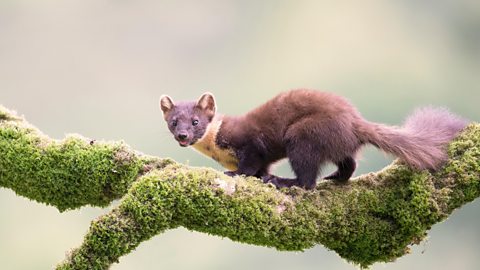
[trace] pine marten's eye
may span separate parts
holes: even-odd
[[[176,127],[178,123],[177,124],[177,120],[173,120],[172,122],[172,126],[175,127]]]
[[[193,120],[192,123],[193,127],[194,126],[198,125],[199,121],[197,120]]]

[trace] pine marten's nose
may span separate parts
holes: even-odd
[[[178,136],[178,137],[180,140],[184,140],[187,139],[188,135],[185,133],[180,133]]]

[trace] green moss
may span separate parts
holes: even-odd
[[[160,172],[158,171],[150,174],[134,185],[122,203],[120,208],[149,229],[147,230],[155,232],[168,226],[161,221],[168,220],[171,227],[181,226],[194,230],[222,236],[227,236],[233,239],[248,243],[272,246],[272,242],[275,224],[279,220],[279,216],[276,212],[276,206],[281,204],[281,200],[285,196],[280,193],[275,194],[273,187],[259,188],[258,180],[252,179],[234,187],[236,191],[230,194],[221,188],[217,188],[215,181],[225,183],[232,180],[220,173],[206,169],[195,169],[176,165]]]
[[[235,241],[285,250],[304,250],[320,243],[354,264],[366,267],[376,262],[392,261],[408,252],[408,246],[421,242],[432,225],[444,219],[455,209],[480,196],[480,125],[472,123],[449,147],[449,160],[443,169],[435,173],[413,171],[399,163],[394,163],[380,172],[359,177],[344,185],[322,181],[313,192],[295,188],[279,190],[254,178],[231,178],[211,169],[186,167],[171,160],[145,156],[135,152],[120,142],[96,142],[77,136],[71,136],[62,141],[51,140],[20,118],[0,107],[0,186],[10,188],[22,196],[57,207],[61,211],[86,205],[105,206],[115,199],[124,196],[118,207],[93,222],[81,246],[70,253],[67,259],[56,269],[105,269],[133,250],[142,242],[166,230],[181,226],[188,229],[229,238]]]
[[[297,250],[306,246],[301,239],[292,239],[289,233],[290,227],[283,223],[279,208],[288,207],[289,202],[285,201],[286,196],[270,186],[265,186],[257,180],[252,178],[235,186],[235,192],[231,193],[222,188],[222,184],[233,180],[223,174],[209,169],[196,169],[178,165],[172,165],[161,171],[153,171],[134,184],[117,210],[93,223],[84,241],[82,248],[71,254],[72,258],[56,269],[84,269],[82,265],[92,265],[91,261],[95,262],[95,269],[105,269],[109,265],[117,260],[119,256],[127,253],[143,241],[150,238],[167,229],[182,226],[189,229],[216,235],[228,237],[234,240],[259,245],[282,247],[290,244],[294,241]],[[113,224],[113,220],[118,222]],[[91,258],[92,253],[95,257]]]
[[[441,182],[437,181],[437,185],[445,189],[449,194],[450,199],[448,202],[448,213],[454,209],[480,196],[480,124],[472,124],[454,141],[450,144],[448,150],[450,158],[443,171],[437,174],[437,179],[445,179]]]
[[[450,151],[451,159],[442,171],[433,175],[427,172],[415,172],[400,164],[396,163],[378,173],[360,177],[345,185],[336,185],[330,182],[321,182],[315,191],[305,191],[297,188],[278,190],[253,178],[231,178],[210,169],[191,168],[177,164],[162,169],[150,172],[133,185],[119,207],[113,214],[120,213],[119,219],[129,218],[129,228],[116,227],[98,232],[102,237],[97,237],[96,228],[91,229],[83,244],[77,251],[93,257],[95,261],[105,259],[103,266],[115,262],[119,257],[105,257],[100,254],[112,254],[106,251],[88,252],[91,241],[101,241],[94,246],[121,245],[111,252],[121,257],[143,241],[167,229],[180,226],[193,230],[229,238],[240,242],[277,248],[281,250],[303,250],[319,244],[335,251],[350,262],[366,267],[376,262],[389,262],[407,253],[410,245],[420,243],[432,225],[444,219],[453,208],[452,204],[458,207],[478,195],[478,151],[480,144],[476,141],[480,136],[477,132],[479,126],[475,125],[464,132],[459,139],[452,143]],[[63,264],[72,266],[78,256],[73,255]],[[457,159],[468,163],[467,167],[458,165]],[[472,136],[474,141],[465,146],[462,142],[472,140]],[[123,231],[127,231],[124,236],[116,236]],[[111,234],[114,240],[102,236]],[[82,269],[74,267],[66,269]]]
[[[104,206],[108,205],[112,200],[117,199],[124,195],[133,181],[135,181],[140,171],[146,166],[152,166],[161,167],[163,160],[140,156],[121,142],[97,142],[88,140],[79,136],[71,136],[62,141],[51,140],[41,134],[34,128],[22,122],[12,121],[0,122],[0,186],[12,189],[19,195],[57,207],[61,211],[77,208],[85,205]],[[4,117],[4,119],[17,119],[14,117]]]
[[[372,188],[368,183],[360,180],[343,187],[329,187],[333,184],[324,184],[319,187],[320,190],[328,189],[328,193],[320,194],[312,194],[306,193],[310,199],[303,198],[299,200],[295,213],[301,213],[298,208],[306,210],[306,217],[315,217],[317,235],[315,243],[320,243],[333,250],[346,259],[362,266],[366,266],[379,261],[390,261],[404,254],[408,245],[415,241],[424,237],[425,231],[439,218],[438,211],[431,200],[431,184],[426,173],[414,173],[401,166],[394,166],[395,174],[385,173],[377,176],[382,180]],[[386,181],[391,178],[396,181]]]

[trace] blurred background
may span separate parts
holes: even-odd
[[[43,1],[1,0],[0,5],[0,103],[19,112],[46,134],[59,139],[70,133],[78,133],[94,139],[124,140],[135,149],[153,155],[172,158],[194,166],[221,167],[190,149],[180,148],[169,133],[158,109],[158,97],[167,93],[176,100],[197,98],[206,90],[215,93],[220,113],[240,114],[262,103],[279,92],[295,88],[310,88],[334,92],[347,97],[368,120],[398,125],[414,107],[431,104],[446,107],[472,120],[480,120],[480,0],[392,1],[215,1],[47,0]],[[301,253],[283,252],[234,242],[180,228],[163,234],[144,243],[111,268],[115,270],[138,269],[356,269],[333,252],[319,246]],[[80,244],[91,220],[110,210],[87,207],[61,214],[55,209],[17,196],[10,190],[0,189],[0,269],[50,269],[64,258],[66,251]],[[391,263],[374,265],[372,269],[480,269],[480,199],[454,212],[450,219],[433,227],[427,241],[413,248],[413,253]],[[363,152],[357,174],[378,170],[390,162],[390,158],[368,146]],[[275,169],[279,175],[291,175],[288,164],[283,162]]]

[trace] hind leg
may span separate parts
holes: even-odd
[[[325,178],[326,179],[334,180],[338,182],[345,182],[349,180],[356,168],[356,162],[354,158],[350,156],[339,162],[336,163],[338,170]]]

